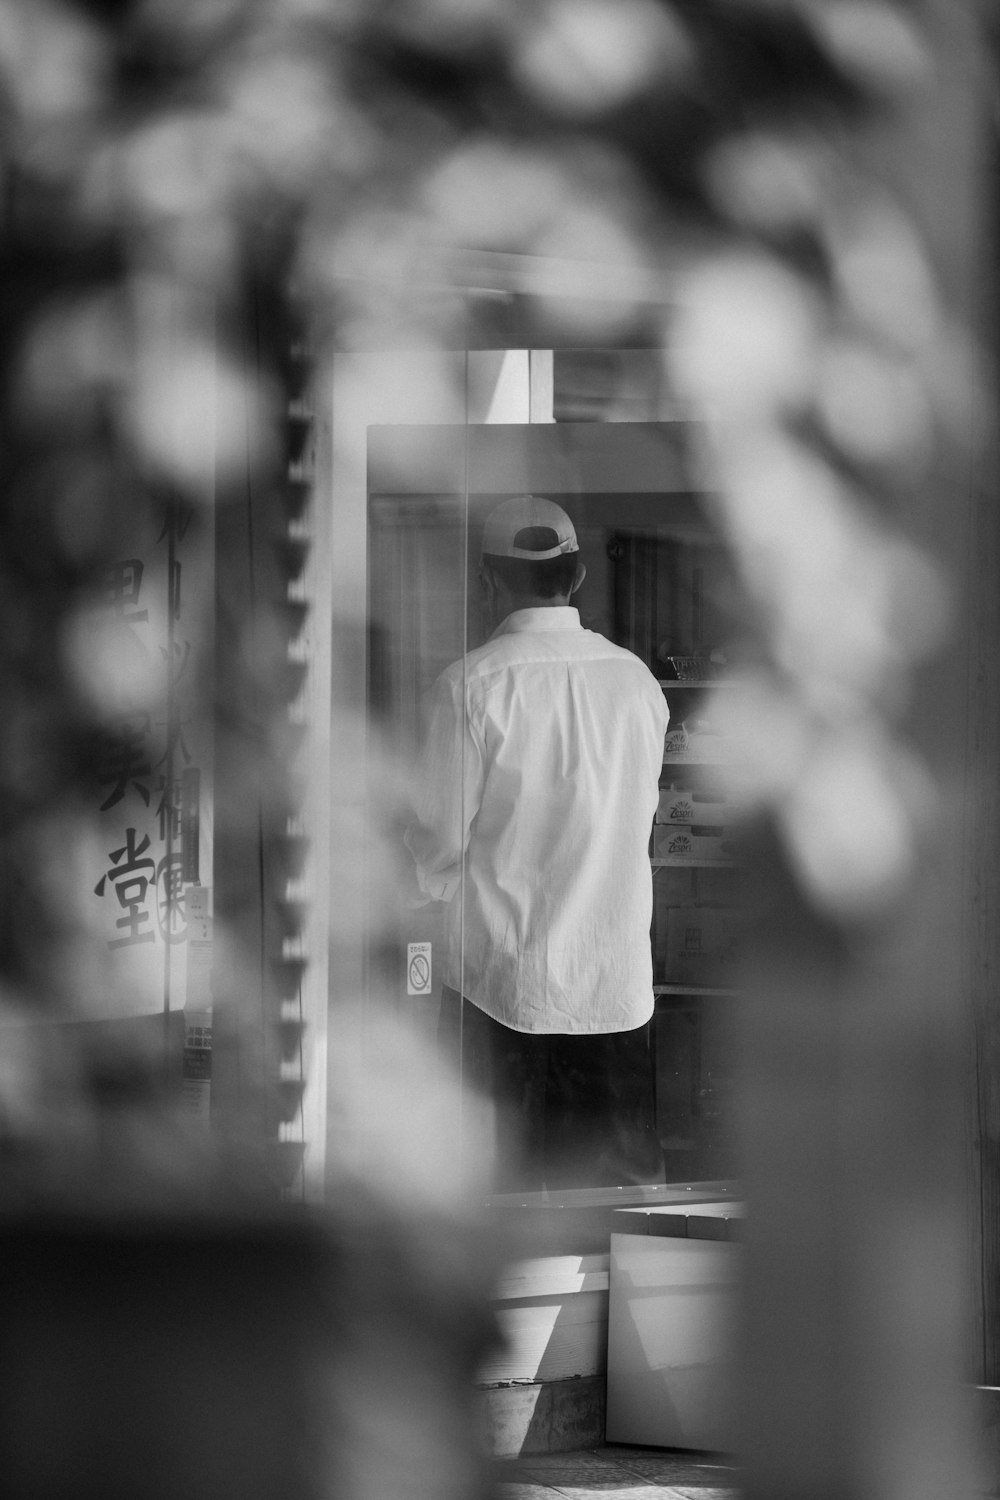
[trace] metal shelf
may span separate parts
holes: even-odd
[[[691,856],[680,854],[662,856],[651,856],[650,861],[653,868],[662,868],[666,867],[677,868],[689,867],[694,868],[740,868],[740,862],[730,858],[718,858]]]
[[[682,752],[671,752],[669,756],[665,756],[662,762],[663,767],[686,766],[713,767],[722,769],[733,766],[735,762],[731,760],[702,758],[686,754]]]
[[[665,995],[686,995],[720,997],[734,997],[739,995],[743,992],[737,988],[671,984],[654,984],[653,988],[654,996]]]

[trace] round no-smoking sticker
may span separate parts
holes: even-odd
[[[428,941],[407,944],[407,994],[411,996],[431,994],[431,945]]]

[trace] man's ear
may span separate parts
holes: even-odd
[[[492,569],[488,565],[482,564],[479,571],[479,578],[486,609],[487,618],[494,623],[498,623],[494,618],[498,611],[498,580]]]
[[[586,576],[586,567],[581,561],[577,566],[573,583],[570,590],[570,598],[580,588],[584,581]]]

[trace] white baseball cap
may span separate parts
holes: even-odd
[[[561,507],[545,497],[522,495],[503,501],[492,510],[486,519],[482,543],[482,554],[540,561],[579,551],[579,547],[573,523],[568,515]],[[540,529],[551,534],[548,538],[522,537],[520,533]],[[553,544],[541,547],[529,545],[531,541],[550,540],[553,534],[556,540]]]

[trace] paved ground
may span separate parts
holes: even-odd
[[[497,1463],[496,1500],[576,1500],[597,1496],[602,1500],[738,1500],[738,1473],[730,1460],[697,1454],[675,1454],[658,1449],[604,1446],[571,1452],[527,1456]]]

